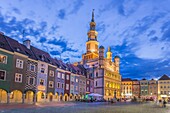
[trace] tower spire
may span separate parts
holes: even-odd
[[[91,22],[94,22],[94,10],[93,8],[92,14],[92,18]]]
[[[108,48],[108,52],[111,52],[110,45]]]

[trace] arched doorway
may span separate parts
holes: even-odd
[[[25,103],[33,103],[34,101],[34,92],[30,90],[26,91],[25,99]]]
[[[68,101],[68,94],[65,94],[64,97],[64,101]]]
[[[63,94],[61,92],[59,101],[63,101]]]
[[[37,94],[37,102],[44,102],[46,98],[46,96],[44,92],[40,91],[38,91]]]
[[[11,92],[10,95],[10,103],[22,103],[22,92],[18,90],[15,90]]]
[[[0,103],[7,103],[7,91],[6,91],[2,89],[0,89]]]
[[[57,92],[55,95],[55,101],[59,101],[59,96]]]
[[[73,93],[72,95],[71,93],[70,95],[69,98],[70,96],[69,100],[72,101],[73,101],[74,97]]]
[[[48,96],[48,100],[50,103],[53,99],[53,93],[49,92],[51,93],[48,93],[47,98]]]

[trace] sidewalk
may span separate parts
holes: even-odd
[[[8,109],[12,109],[27,108],[38,108],[51,106],[49,107],[56,107],[54,106],[58,107],[75,105],[73,102],[45,102],[47,103],[42,103],[28,104],[19,104],[21,103],[15,104],[10,103],[12,104],[0,104],[0,111],[3,110]]]

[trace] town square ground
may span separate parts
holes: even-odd
[[[57,103],[50,103],[38,104],[38,103],[34,105],[18,104],[4,105],[0,105],[0,113],[170,113],[170,106],[168,103],[166,108],[163,108],[158,105],[154,103],[133,103],[129,102],[123,103],[115,103],[113,104],[105,102],[97,103],[71,102],[61,102]]]

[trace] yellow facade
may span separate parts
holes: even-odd
[[[132,98],[132,81],[128,80],[130,81],[126,80],[128,81],[122,81],[121,88],[121,94],[122,98]]]
[[[170,89],[169,91],[170,87],[170,80],[158,80],[158,99],[160,100],[164,99],[168,100],[169,99],[170,101]]]
[[[120,98],[121,94],[121,76],[117,73],[106,70],[105,69],[104,84],[104,91],[105,93],[104,98],[107,99],[109,98],[110,99],[115,97]],[[116,96],[115,94],[116,91]]]

